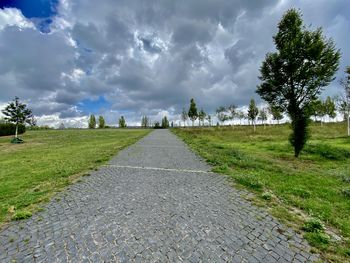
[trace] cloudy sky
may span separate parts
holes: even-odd
[[[303,14],[305,23],[314,27],[323,26],[325,35],[334,39],[342,54],[341,64],[338,77],[342,76],[345,66],[350,64],[350,7],[349,0],[257,0],[253,1],[237,0],[101,0],[97,1],[75,0],[0,0],[0,108],[17,95],[32,108],[40,124],[58,125],[61,121],[70,126],[85,126],[87,117],[91,113],[105,116],[108,124],[116,125],[118,117],[124,114],[129,124],[139,123],[142,115],[148,115],[154,120],[160,120],[165,114],[175,121],[184,106],[188,107],[191,96],[206,112],[213,112],[217,106],[233,104],[240,106],[248,104],[250,97],[260,100],[255,91],[258,82],[259,68],[266,53],[275,49],[271,38],[276,32],[276,25],[285,11],[291,7],[299,8]],[[323,95],[334,95],[340,92],[340,87],[335,80]]]

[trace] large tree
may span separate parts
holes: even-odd
[[[256,119],[259,113],[259,111],[257,107],[254,99],[251,99],[250,102],[248,109],[248,111],[247,115],[249,120],[251,120],[254,128],[254,133],[256,129]]]
[[[192,126],[194,126],[194,123],[197,118],[198,118],[198,114],[196,104],[193,98],[190,101],[190,107],[188,112],[188,116],[191,120],[192,122]]]
[[[334,74],[338,68],[340,56],[340,52],[336,48],[332,39],[326,39],[323,35],[321,27],[314,31],[304,26],[301,13],[295,9],[290,9],[284,15],[278,26],[278,32],[274,37],[274,41],[277,51],[273,53],[268,53],[260,69],[261,74],[260,79],[262,83],[257,88],[257,93],[270,104],[280,106],[291,118],[293,131],[290,137],[290,141],[294,148],[296,158],[304,146],[308,138],[309,110],[308,108],[311,102],[317,98],[325,86],[327,86],[334,78]]]
[[[20,102],[18,97],[15,97],[13,101],[8,104],[2,111],[2,112],[5,116],[5,121],[12,123],[16,125],[15,132],[15,138],[12,142],[23,142],[22,140],[18,138],[18,126],[21,124],[26,124],[35,125],[32,121],[34,118],[31,110],[27,108],[27,105]]]

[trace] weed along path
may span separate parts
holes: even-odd
[[[240,196],[247,193],[232,187],[224,176],[209,172],[210,167],[193,154],[177,137],[167,130],[156,130],[140,141],[120,153],[106,165],[58,195],[38,213],[29,219],[8,224],[0,231],[0,262],[87,262],[308,262],[316,260],[316,256],[309,252],[310,248],[300,236],[277,221],[263,210],[254,206]]]

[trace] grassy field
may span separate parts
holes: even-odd
[[[10,219],[19,219],[29,217],[34,210],[38,209],[37,204],[43,201],[47,201],[55,192],[59,191],[82,175],[87,174],[87,172],[105,163],[122,148],[133,143],[149,132],[149,130],[133,130],[125,129],[121,130],[111,129],[103,130],[69,130],[29,131],[20,137],[25,140],[25,144],[9,144],[10,137],[0,137],[0,224]]]
[[[287,224],[293,227],[305,235],[310,244],[328,260],[336,262],[350,262],[350,138],[346,136],[346,128],[344,123],[322,125],[316,123],[311,126],[311,138],[298,160],[294,157],[293,150],[288,141],[290,130],[288,125],[269,126],[265,129],[260,125],[254,134],[252,127],[196,128],[176,129],[172,130],[178,135],[214,167],[214,171],[229,175],[238,187],[244,187],[256,193],[252,201],[259,205],[265,205],[271,213]]]

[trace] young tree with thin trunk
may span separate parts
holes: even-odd
[[[20,143],[24,141],[20,139],[18,137],[18,127],[21,123],[23,125],[25,124],[34,125],[34,123],[32,123],[33,117],[32,111],[31,110],[27,108],[27,105],[20,102],[18,97],[15,97],[13,101],[8,104],[2,111],[2,113],[6,116],[4,117],[5,121],[15,124],[15,133],[14,137],[16,137],[11,141],[14,143]]]
[[[245,113],[242,111],[238,111],[237,114],[237,116],[240,122],[240,125],[242,125],[242,120],[246,118]]]
[[[227,109],[223,106],[219,106],[221,107],[217,108],[216,113],[217,117],[221,124],[222,125],[224,125],[225,121],[229,120],[229,115],[227,113]]]
[[[194,123],[197,118],[198,118],[198,114],[196,104],[193,98],[190,101],[190,107],[188,112],[188,116],[191,120],[192,122],[192,126],[194,126]]]
[[[259,112],[259,114],[258,118],[261,122],[263,125],[265,130],[265,122],[267,121],[268,117],[267,109],[266,108],[262,108]]]
[[[276,120],[278,125],[279,123],[279,122],[282,118],[283,120],[283,114],[280,108],[276,106],[272,105],[271,106],[270,104],[268,109],[271,115],[272,115],[272,118],[275,122]]]
[[[237,114],[236,109],[238,108],[235,105],[231,104],[231,105],[227,107],[227,109],[229,113],[229,119],[233,121],[232,124],[233,128],[234,126],[234,119],[236,118]]]
[[[91,114],[88,122],[88,128],[91,129],[95,129],[96,127],[96,120],[95,115]]]
[[[204,121],[207,114],[205,113],[203,109],[201,109],[198,114],[199,124],[200,127],[202,122],[203,127],[204,125]]]
[[[188,119],[189,118],[188,113],[184,107],[183,110],[181,114],[181,120],[183,121],[184,127],[186,126],[186,122]]]
[[[142,116],[141,122],[141,126],[142,128],[146,128],[150,126],[149,119],[147,116]]]
[[[254,133],[256,130],[256,119],[259,113],[259,111],[257,107],[254,99],[251,99],[250,102],[248,110],[248,120],[249,118],[252,122],[252,124],[254,128]]]
[[[324,103],[324,111],[327,116],[328,114],[328,121],[330,121],[331,117],[333,120],[336,116],[336,105],[334,99],[333,99],[329,96],[328,95]]]
[[[340,82],[344,89],[344,96],[341,97],[340,100],[339,110],[343,113],[344,119],[347,123],[347,133],[349,137],[350,135],[350,66],[348,66],[345,71],[346,75]]]
[[[257,88],[257,93],[266,101],[270,104],[279,105],[291,118],[293,131],[290,137],[290,141],[294,148],[295,157],[298,157],[308,138],[308,127],[310,118],[309,111],[310,104],[313,100],[317,99],[323,89],[334,79],[334,75],[338,68],[340,56],[339,50],[336,50],[333,40],[324,38],[321,27],[313,31],[304,26],[301,13],[295,9],[290,9],[284,15],[278,26],[278,31],[274,38],[277,51],[273,53],[268,53],[260,69],[260,77],[261,83]]]
[[[211,121],[212,123],[212,119],[210,114],[207,114],[206,119],[208,122],[208,124],[209,128],[212,124]]]
[[[98,128],[102,129],[105,128],[105,120],[103,116],[99,116],[98,122],[99,120],[98,127]]]

